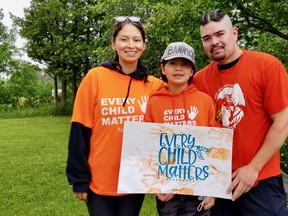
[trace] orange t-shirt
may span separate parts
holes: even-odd
[[[218,71],[217,63],[213,62],[195,74],[193,81],[199,90],[206,92],[214,99],[218,111],[221,111],[223,120],[221,126],[229,128],[235,128],[234,132],[233,147],[232,169],[234,171],[240,167],[246,165],[250,162],[262,145],[268,131],[272,124],[271,115],[276,113],[288,106],[288,78],[286,70],[279,60],[272,56],[264,53],[244,50],[242,56],[237,64],[230,69]],[[259,173],[258,180],[264,179],[281,174],[280,165],[280,155],[278,151],[267,164],[263,168]]]
[[[77,122],[92,129],[92,133],[90,141],[90,151],[88,163],[90,167],[92,178],[90,185],[91,190],[98,194],[105,195],[117,195],[117,190],[120,161],[122,144],[123,126],[125,121],[143,121],[147,100],[152,93],[159,88],[164,85],[164,82],[151,76],[148,77],[148,83],[141,80],[132,79],[130,87],[129,96],[124,107],[123,105],[128,89],[130,77],[104,67],[96,67],[88,72],[78,89],[73,111],[72,122]]]
[[[172,93],[167,88],[163,88],[155,93],[150,97],[147,105],[147,109],[145,114],[144,121],[149,122],[162,123],[182,125],[199,126],[214,126],[215,122],[215,108],[214,103],[211,97],[205,93],[200,91],[191,83],[185,90],[180,93]]]

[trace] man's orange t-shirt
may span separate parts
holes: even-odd
[[[196,74],[193,80],[198,89],[207,93],[213,98],[217,105],[217,110],[221,112],[222,122],[220,126],[230,128],[234,128],[233,151],[232,167],[234,171],[240,167],[248,164],[252,159],[262,145],[268,131],[272,124],[271,115],[276,113],[288,106],[288,78],[286,70],[279,60],[272,56],[264,53],[244,50],[242,56],[237,64],[231,68],[219,72],[217,65],[214,61],[198,72]],[[258,180],[264,179],[281,174],[280,165],[280,155],[278,151],[267,164],[263,168],[259,173]]]

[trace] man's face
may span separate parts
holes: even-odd
[[[207,55],[211,60],[215,61],[219,64],[226,64],[231,62],[236,59],[238,54],[237,51],[238,47],[236,42],[238,35],[238,29],[232,26],[230,19],[226,15],[221,21],[217,22],[212,21],[205,25],[200,27],[200,31],[203,47]]]

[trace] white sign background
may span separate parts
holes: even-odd
[[[124,127],[121,160],[118,187],[118,193],[168,193],[218,197],[222,198],[231,199],[231,194],[227,194],[226,191],[231,183],[231,168],[232,152],[233,130],[223,128],[192,126],[138,122],[125,122]],[[188,140],[193,140],[189,146]]]

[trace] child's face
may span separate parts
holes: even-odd
[[[176,87],[180,87],[183,86],[184,88],[188,85],[188,81],[191,76],[192,76],[193,72],[193,70],[191,64],[189,64],[188,60],[186,60],[182,58],[176,58],[168,61],[165,65],[161,65],[162,73],[162,74],[166,75],[168,82],[169,85],[172,85]]]

